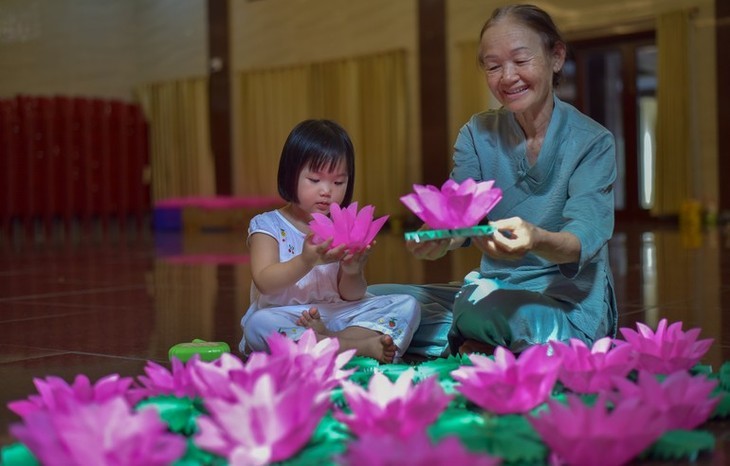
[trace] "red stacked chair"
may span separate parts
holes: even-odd
[[[124,225],[132,217],[140,228],[150,211],[149,186],[145,183],[143,174],[148,162],[147,125],[139,106],[125,102],[96,99],[62,97],[34,97],[22,95],[12,99],[0,99],[0,225],[5,233],[9,233],[14,223],[19,221],[29,233],[40,223],[48,232],[59,219],[68,229],[75,221],[87,226],[96,221],[106,228],[114,218]]]

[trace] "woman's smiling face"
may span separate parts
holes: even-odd
[[[547,105],[552,105],[553,85],[553,73],[561,69],[565,59],[565,46],[561,42],[552,51],[546,50],[539,34],[530,28],[512,18],[507,17],[490,26],[482,35],[480,46],[480,61],[484,70],[489,88],[497,100],[507,109],[518,114],[537,115]]]

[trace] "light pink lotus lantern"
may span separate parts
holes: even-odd
[[[658,416],[655,408],[646,404],[639,398],[620,399],[609,411],[605,392],[599,394],[593,405],[584,404],[576,394],[567,394],[567,406],[554,399],[546,401],[550,409],[542,411],[535,417],[528,417],[529,421],[545,443],[557,458],[554,464],[585,465],[624,465],[652,444],[667,430],[666,421],[662,416]]]
[[[434,186],[413,185],[414,193],[408,194],[399,198],[407,207],[427,225],[433,229],[453,229],[473,227],[481,221],[502,198],[502,189],[493,187],[494,180],[479,182],[469,178],[460,184],[453,180],[447,180],[440,189]]]
[[[637,360],[637,369],[644,370],[656,374],[669,374],[676,371],[688,370],[698,363],[711,346],[713,339],[698,339],[701,329],[697,328],[686,331],[682,331],[682,322],[675,322],[669,325],[667,319],[661,319],[655,332],[648,326],[640,322],[636,324],[638,331],[628,328],[621,328],[620,332],[631,347]]]
[[[315,244],[320,244],[331,238],[333,239],[331,247],[335,247],[344,244],[348,250],[352,252],[361,251],[371,244],[377,234],[389,217],[388,215],[373,220],[374,206],[368,205],[364,207],[358,212],[358,202],[354,202],[344,209],[337,204],[331,204],[330,217],[317,213],[312,214],[313,220],[308,224],[313,233],[313,240]]]
[[[415,372],[411,368],[400,375],[393,384],[382,372],[375,372],[369,382],[367,391],[356,383],[346,380],[341,382],[344,396],[351,411],[349,415],[342,411],[337,411],[334,417],[348,426],[353,433],[361,437],[368,435],[386,436],[390,435],[406,438],[417,432],[425,431],[427,427],[435,421],[451,400],[451,396],[445,394],[435,377],[428,378],[416,385],[411,384]]]
[[[548,355],[548,345],[533,345],[517,356],[502,346],[495,348],[494,359],[474,353],[469,356],[473,366],[463,366],[451,372],[452,377],[459,383],[456,388],[460,392],[468,399],[484,409],[497,414],[512,414],[528,412],[548,399],[558,377],[561,361],[559,357]]]

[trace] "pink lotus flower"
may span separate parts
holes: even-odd
[[[229,353],[225,353],[217,360],[211,362],[191,361],[191,380],[200,395],[207,398],[213,397],[234,400],[234,395],[230,387],[232,383],[250,391],[254,382],[264,375],[270,375],[277,389],[299,383],[303,378],[319,385],[321,390],[326,391],[333,388],[352,373],[355,369],[347,370],[342,369],[354,355],[354,350],[339,352],[339,343],[337,339],[325,338],[318,342],[312,329],[307,329],[297,342],[275,333],[267,339],[270,353],[260,352],[253,352],[245,363],[239,358]]]
[[[400,199],[410,210],[430,227],[434,229],[447,229],[471,227],[477,225],[492,209],[502,199],[502,190],[498,188],[493,188],[494,180],[477,182],[469,177],[460,184],[450,179],[443,184],[440,190],[434,186],[413,185],[414,192],[401,197]]]
[[[369,382],[367,391],[355,383],[347,381],[342,381],[343,393],[352,414],[347,416],[342,410],[335,413],[336,418],[347,425],[353,433],[359,436],[370,435],[376,436],[389,435],[406,438],[415,432],[425,431],[426,427],[435,421],[452,398],[446,395],[435,377],[427,378],[417,385],[412,385],[414,371],[410,369],[401,374],[394,384],[381,372],[375,372]]]
[[[355,349],[339,352],[339,341],[335,338],[327,338],[317,341],[316,336],[313,330],[307,329],[296,342],[277,333],[272,334],[267,340],[272,361],[276,366],[275,371],[287,369],[289,373],[286,383],[294,383],[304,376],[321,384],[323,389],[331,389],[347,378],[353,373],[355,369],[343,370],[344,366],[350,361],[355,354]],[[247,363],[249,369],[258,363],[254,360]]]
[[[417,432],[405,439],[393,436],[365,436],[350,444],[347,452],[338,463],[347,466],[385,466],[398,465],[421,466],[450,465],[488,466],[495,466],[501,464],[501,459],[469,452],[456,437],[449,437],[444,439],[436,445],[432,444],[424,432]]]
[[[707,421],[722,397],[710,397],[717,384],[717,380],[710,380],[703,376],[692,376],[689,372],[679,371],[670,374],[661,384],[655,376],[645,371],[640,371],[637,384],[635,384],[624,378],[616,380],[618,395],[622,398],[639,398],[643,403],[656,409],[660,414],[666,418],[668,430],[679,429],[692,430]]]
[[[374,207],[369,205],[364,207],[358,212],[358,202],[353,202],[348,207],[343,209],[337,204],[333,203],[330,207],[330,217],[314,212],[309,226],[313,233],[313,242],[317,244],[324,243],[329,237],[333,239],[331,246],[333,248],[345,244],[347,250],[352,252],[361,251],[371,244],[377,234],[389,217],[386,215],[373,221]]]
[[[548,399],[556,382],[561,361],[558,357],[548,355],[548,345],[535,345],[522,352],[518,359],[509,351],[502,347],[497,347],[494,353],[494,360],[482,355],[476,354],[468,355],[474,366],[464,366],[450,373],[459,384],[455,388],[470,400],[484,409],[497,414],[524,413],[538,406]]]
[[[183,456],[186,449],[185,438],[167,432],[167,425],[160,419],[156,410],[147,408],[134,413],[122,396],[108,398],[104,396],[98,401],[89,399],[82,401],[71,395],[53,408],[34,411],[25,415],[23,423],[10,426],[10,432],[30,450],[42,464],[51,466],[82,465],[124,466],[131,465],[170,465]],[[58,392],[55,401],[60,401]]]
[[[606,393],[600,393],[593,407],[584,404],[577,395],[569,394],[567,406],[555,400],[548,400],[549,410],[543,411],[535,417],[527,418],[548,447],[563,461],[571,465],[619,465],[627,463],[656,441],[667,430],[664,418],[656,415],[656,410],[638,398],[620,400],[610,412],[606,406]]]
[[[314,430],[330,406],[329,392],[322,391],[319,385],[303,379],[296,384],[278,388],[270,375],[264,374],[253,382],[250,391],[236,384],[229,384],[234,399],[206,398],[205,405],[210,415],[202,415],[197,420],[199,431],[193,440],[201,448],[227,458],[231,465],[256,466],[284,460],[292,456],[308,442]]]
[[[191,369],[194,361],[199,357],[195,354],[187,365],[176,358],[172,358],[172,371],[152,361],[148,361],[144,370],[146,375],[137,377],[141,387],[130,389],[127,397],[131,404],[133,405],[143,399],[161,395],[172,395],[178,397],[186,397],[193,398],[199,395],[198,391],[192,380]]]
[[[621,328],[620,330],[626,341],[632,346],[637,362],[637,369],[644,370],[654,373],[668,374],[680,370],[688,370],[698,363],[711,346],[713,339],[707,339],[696,341],[701,329],[696,328],[683,333],[682,328],[682,322],[675,322],[667,327],[667,319],[662,319],[659,323],[655,333],[648,326],[642,323],[637,323],[638,332],[628,328]]]
[[[8,408],[23,418],[35,412],[48,410],[59,411],[68,413],[77,402],[82,404],[97,403],[102,403],[111,399],[125,396],[133,380],[128,377],[121,377],[115,373],[99,379],[93,386],[86,375],[81,374],[76,376],[72,385],[67,384],[63,379],[51,375],[45,379],[34,379],[34,384],[38,391],[38,395],[30,395],[27,400],[20,400],[8,403]]]
[[[247,370],[242,360],[230,353],[223,353],[220,358],[210,362],[206,362],[196,359],[189,362],[191,380],[197,392],[205,399],[216,398],[232,401],[236,398],[233,388],[234,384],[249,390],[256,379]],[[269,356],[262,353],[263,358]]]
[[[561,358],[562,362],[559,373],[559,378],[566,387],[575,392],[582,393],[594,393],[613,388],[613,377],[625,377],[633,370],[634,362],[630,345],[622,344],[612,348],[613,340],[609,337],[598,339],[590,350],[583,341],[576,339],[570,339],[570,346],[561,342],[551,342],[555,355]]]

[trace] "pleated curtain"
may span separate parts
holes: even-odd
[[[149,124],[151,153],[150,153],[152,201],[172,197],[215,194],[215,166],[210,141],[207,78],[190,78],[157,83],[140,85],[135,90],[136,96],[144,111]]]
[[[691,65],[688,48],[690,29],[690,13],[686,11],[676,11],[660,15],[657,19],[656,35],[658,52],[657,75],[656,163],[655,174],[655,184],[656,194],[654,206],[651,211],[653,215],[660,216],[675,215],[679,213],[683,202],[689,199],[692,194],[691,178],[692,170],[692,159],[689,135],[691,119],[689,75]]]
[[[240,169],[236,176],[241,178],[239,184],[245,195],[277,195],[276,176],[279,158],[286,137],[297,123],[307,118],[328,118],[336,121],[348,131],[355,147],[356,173],[354,197],[361,205],[370,204],[376,206],[376,215],[398,215],[406,212],[398,198],[411,190],[411,184],[417,180],[417,155],[410,150],[408,134],[409,122],[406,59],[405,51],[394,51],[345,59],[305,64],[274,69],[241,71],[237,77],[240,87],[240,100],[237,104],[240,121],[237,130],[241,140]]]

